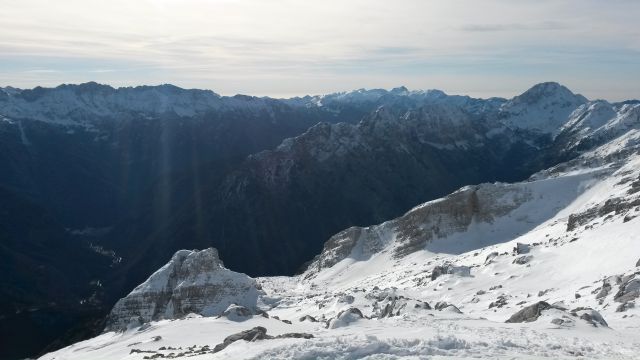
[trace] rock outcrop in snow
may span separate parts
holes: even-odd
[[[249,309],[255,309],[258,297],[261,292],[255,280],[244,274],[234,272],[225,268],[215,248],[199,251],[182,250],[177,252],[167,264],[149,277],[149,279],[137,287],[128,295],[117,302],[108,317],[106,331],[121,330],[138,326],[150,321],[179,318],[191,313],[207,316],[219,315],[235,303]]]
[[[445,238],[454,234],[466,232],[472,223],[492,223],[495,218],[502,217],[532,198],[532,192],[525,187],[502,184],[485,184],[477,186],[468,186],[444,198],[423,204],[411,210],[401,217],[381,224],[363,228],[353,227],[334,235],[326,242],[323,250],[309,266],[305,276],[309,277],[325,268],[328,268],[349,257],[359,261],[363,261],[386,249],[392,253],[395,258],[401,258],[414,252],[426,249],[429,243],[436,239]],[[450,265],[444,273],[454,273],[453,267]],[[451,251],[458,251],[452,246]],[[438,274],[443,272],[438,270]]]

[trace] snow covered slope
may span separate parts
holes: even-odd
[[[176,320],[166,319],[122,332],[110,332],[44,356],[43,359],[123,359],[178,358],[195,355],[202,359],[300,359],[467,358],[561,358],[637,359],[640,355],[640,149],[640,136],[634,126],[574,159],[534,175],[528,181],[511,184],[495,183],[465,187],[446,197],[420,205],[397,219],[364,228],[351,228],[333,236],[305,273],[295,277],[256,278],[263,293],[258,294],[255,305],[267,314],[238,312],[241,316],[206,317],[175,314]],[[619,116],[607,113],[605,121],[587,121],[591,128],[614,127]],[[236,340],[251,329],[257,334],[275,335],[250,337],[255,341]]]

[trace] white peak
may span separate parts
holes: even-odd
[[[546,82],[534,86],[522,94],[502,104],[500,110],[502,119],[506,126],[542,133],[547,133],[555,136],[569,119],[569,115],[580,106],[588,102],[586,98],[581,95],[576,95],[565,87],[557,83],[551,82]]]
[[[574,93],[566,87],[555,82],[545,82],[543,83],[537,84],[522,94],[514,98],[513,101],[524,102],[530,104],[535,104],[548,98],[573,102],[584,103],[589,101],[581,95]]]

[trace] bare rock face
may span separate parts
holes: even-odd
[[[151,321],[179,318],[191,313],[207,316],[221,315],[232,303],[250,309],[255,309],[257,300],[261,292],[255,280],[244,274],[234,272],[225,268],[216,249],[210,248],[199,251],[181,250],[175,253],[171,260],[125,297],[117,302],[108,317],[105,331],[117,331],[138,326]]]

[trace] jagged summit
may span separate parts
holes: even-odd
[[[116,303],[107,320],[106,330],[122,330],[155,320],[179,318],[191,313],[206,316],[220,315],[229,305],[235,304],[255,309],[257,299],[260,292],[254,279],[244,274],[231,271],[225,268],[215,247],[202,250],[178,250],[168,263],[153,274],[143,283],[138,286],[128,295]]]

